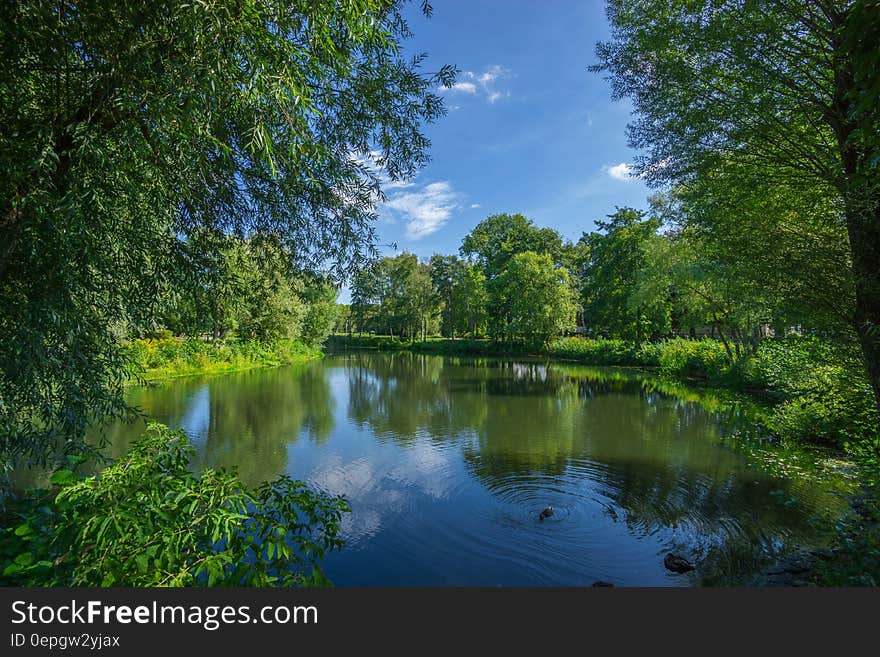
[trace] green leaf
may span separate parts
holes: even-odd
[[[3,574],[5,576],[14,574],[19,572],[23,570],[23,567],[19,564],[15,563],[11,563],[4,569]]]
[[[15,563],[19,565],[24,567],[29,566],[35,561],[34,555],[30,552],[22,553],[15,557]]]
[[[49,480],[51,484],[61,486],[67,485],[76,479],[75,474],[69,470],[58,470],[52,474]]]

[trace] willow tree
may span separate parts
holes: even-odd
[[[452,83],[453,68],[422,72],[423,57],[405,58],[401,42],[410,36],[401,1],[262,0],[134,0],[130,2],[24,0],[0,5],[0,126],[0,450],[42,462],[60,442],[69,451],[79,451],[89,418],[125,410],[121,392],[126,367],[108,328],[113,321],[147,322],[175,266],[181,240],[200,226],[245,234],[277,232],[302,267],[326,269],[338,278],[373,249],[376,198],[381,198],[381,176],[403,179],[427,162],[429,143],[422,126],[445,113],[436,87]]]
[[[750,0],[743,2],[704,0],[647,0],[635,3],[624,0],[608,0],[612,39],[598,46],[599,64],[592,69],[610,74],[615,96],[632,98],[636,117],[630,128],[630,144],[645,151],[635,170],[651,182],[686,184],[708,174],[716,175],[729,165],[750,167],[762,180],[792,191],[821,189],[838,205],[838,216],[851,257],[848,274],[855,288],[848,321],[857,334],[879,408],[880,404],[880,132],[880,52],[876,47],[880,26],[880,4],[875,0]]]

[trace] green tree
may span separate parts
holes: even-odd
[[[337,304],[337,314],[333,332],[336,334],[346,334],[351,335],[354,325],[351,308],[351,304]]]
[[[528,251],[541,254],[548,253],[558,263],[563,249],[562,239],[556,231],[550,228],[539,228],[529,219],[520,214],[500,214],[490,216],[479,223],[463,240],[460,250],[461,256],[474,260],[483,270],[488,281],[500,275],[509,262],[516,254]]]
[[[372,330],[381,298],[381,261],[374,261],[359,269],[352,275],[350,313],[357,332],[364,332],[368,330]]]
[[[631,97],[637,118],[630,127],[631,145],[646,150],[635,169],[653,183],[686,183],[727,167],[751,169],[755,176],[793,194],[821,190],[837,207],[840,226],[844,228],[851,265],[834,276],[851,275],[854,292],[848,321],[859,340],[877,405],[880,409],[880,225],[880,103],[880,58],[873,37],[880,33],[880,8],[875,0],[765,0],[747,3],[686,2],[609,0],[608,9],[613,38],[598,47],[599,64],[592,69],[610,74],[615,97]]]
[[[237,267],[241,283],[238,289],[236,325],[239,334],[244,337],[269,342],[280,339],[297,339],[301,337],[308,308],[303,298],[303,281],[296,276],[292,270],[289,255],[277,235],[258,235],[242,242],[240,249],[241,255],[233,261],[232,266]]]
[[[527,251],[515,255],[493,284],[507,311],[506,321],[499,328],[504,332],[496,335],[508,341],[519,340],[546,347],[553,338],[574,327],[576,307],[575,296],[567,270],[555,265],[550,255]]]
[[[359,272],[354,278],[352,290],[352,313],[358,318],[359,330],[367,328],[375,332],[413,340],[419,334],[423,338],[438,331],[442,302],[433,284],[430,264],[420,263],[417,256],[411,253],[403,253],[395,257],[385,257]]]
[[[606,221],[596,221],[597,226],[605,233],[595,232],[583,235],[581,239],[589,249],[589,266],[584,270],[583,289],[583,309],[585,326],[593,333],[639,341],[667,333],[670,329],[670,307],[668,297],[661,291],[650,296],[637,294],[642,269],[646,266],[648,246],[661,238],[657,234],[660,224],[659,220],[645,217],[645,213],[629,208],[620,208]]]
[[[485,329],[487,295],[485,283],[485,277],[480,269],[452,255],[448,256],[434,255],[430,261],[431,276],[438,300],[442,302],[441,321],[441,335],[453,338],[470,332],[472,338]]]
[[[340,314],[340,306],[336,304],[337,292],[336,287],[327,281],[316,280],[305,286],[303,293],[303,299],[306,304],[306,308],[302,327],[301,338],[307,345],[317,347],[321,345],[331,333],[336,325]]]
[[[96,0],[62,3],[33,0],[0,5],[0,50],[6,63],[0,77],[0,272],[0,453],[44,462],[59,443],[70,453],[85,449],[82,438],[90,418],[124,411],[125,363],[110,328],[118,322],[149,326],[168,279],[179,264],[180,238],[202,227],[221,231],[276,232],[304,266],[326,262],[337,279],[372,250],[380,175],[361,160],[373,151],[392,181],[410,176],[427,161],[429,144],[421,128],[446,112],[436,86],[451,83],[455,71],[447,66],[430,75],[420,72],[424,56],[406,57],[401,42],[411,35],[402,14],[403,1],[369,0],[360,3],[227,1],[188,4],[172,0],[108,3]]]
[[[488,293],[485,275],[480,268],[463,262],[461,267],[457,270],[452,293],[452,302],[457,309],[456,318],[458,329],[461,333],[469,332],[472,338],[484,334],[487,328],[488,317],[487,313]]]
[[[488,296],[486,308],[489,335],[499,336],[508,335],[507,324],[510,312],[497,280],[502,275],[512,258],[521,253],[530,252],[550,255],[554,262],[559,263],[563,252],[563,243],[561,237],[554,229],[537,227],[533,221],[520,214],[498,214],[489,216],[478,224],[463,240],[460,250],[461,256],[478,265],[485,276]]]

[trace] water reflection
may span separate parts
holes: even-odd
[[[334,401],[321,363],[310,363],[299,367],[244,372],[223,376],[187,378],[133,390],[129,401],[146,416],[185,430],[198,450],[194,467],[235,467],[246,482],[257,485],[287,471],[289,445],[303,438],[320,445],[330,437],[334,428]],[[137,420],[129,424],[114,424],[104,429],[113,457],[124,453],[143,428],[144,420]]]
[[[841,508],[836,497],[805,477],[789,476],[757,466],[753,445],[741,446],[731,434],[753,411],[719,394],[624,371],[500,359],[448,358],[398,353],[344,355],[301,367],[249,372],[201,380],[182,380],[133,392],[132,399],[150,416],[186,430],[198,448],[197,466],[235,466],[247,481],[255,484],[283,472],[350,500],[353,510],[342,527],[349,546],[327,562],[328,573],[337,584],[588,584],[597,579],[636,585],[687,584],[688,579],[665,572],[660,558],[670,548],[735,569],[789,542],[816,540],[815,517],[832,518]],[[124,451],[139,427],[118,425],[110,429],[115,452]],[[546,522],[537,521],[537,512],[550,503],[558,512]],[[789,468],[802,455],[784,455]]]

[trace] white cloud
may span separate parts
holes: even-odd
[[[459,195],[448,182],[441,181],[426,185],[416,191],[402,192],[390,196],[385,206],[393,212],[402,216],[406,221],[406,235],[411,239],[417,240],[427,236],[442,228],[447,222],[458,205]]]
[[[471,210],[472,209],[476,209],[481,207],[482,206],[478,203],[474,203],[470,205]]]
[[[385,191],[389,190],[407,188],[412,187],[415,183],[411,181],[394,181],[387,177],[382,180],[382,187]]]
[[[498,99],[510,97],[510,91],[497,88],[497,83],[513,77],[510,70],[500,65],[495,64],[487,66],[482,72],[463,71],[460,76],[465,80],[457,82],[451,87],[439,87],[439,93],[463,93],[482,96],[490,103],[494,104]]]
[[[477,88],[475,84],[471,82],[455,82],[452,87],[440,87],[439,92],[447,92],[454,93],[459,92],[471,94],[477,94]]]
[[[606,165],[603,169],[610,176],[615,179],[623,181],[629,181],[633,179],[632,170],[630,165],[622,162],[622,163],[611,165]]]

